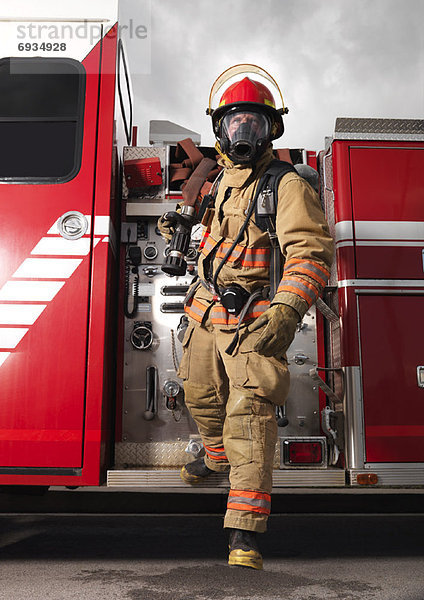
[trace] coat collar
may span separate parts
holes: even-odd
[[[272,146],[270,145],[263,155],[255,165],[238,165],[231,163],[224,158],[218,159],[218,164],[224,167],[224,175],[221,183],[226,187],[240,188],[245,185],[249,178],[263,170],[271,161],[274,157],[273,156]]]

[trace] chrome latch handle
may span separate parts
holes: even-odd
[[[418,387],[423,388],[424,388],[424,366],[417,366],[417,383]]]
[[[81,238],[87,233],[89,226],[87,218],[80,211],[69,211],[61,216],[58,222],[58,231],[62,237],[68,240],[75,240]]]

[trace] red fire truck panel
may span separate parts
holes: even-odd
[[[423,148],[409,144],[389,144],[376,147],[350,146],[350,164],[356,259],[357,278],[408,279],[423,279],[424,224],[422,220],[422,201],[424,194],[424,182],[422,176],[424,157]]]
[[[180,481],[179,470],[187,459],[203,455],[202,443],[185,404],[182,382],[177,375],[185,324],[183,300],[196,273],[199,244],[205,231],[194,226],[187,254],[187,273],[170,279],[161,268],[170,248],[156,227],[159,216],[174,208],[182,193],[168,185],[174,146],[129,147],[131,139],[131,98],[122,103],[122,86],[131,91],[115,14],[117,0],[103,0],[111,11],[110,26],[101,25],[101,39],[62,57],[4,54],[0,66],[0,144],[0,485],[100,485],[106,480],[113,487],[191,487]],[[337,119],[335,133],[318,160],[314,152],[297,149],[280,153],[293,161],[321,169],[321,193],[331,231],[336,239],[336,259],[323,297],[306,313],[288,353],[292,387],[286,404],[276,412],[279,439],[274,467],[274,486],[345,486],[347,473],[353,485],[424,485],[424,355],[422,350],[424,285],[423,260],[424,243],[422,170],[424,122],[376,119]],[[206,485],[219,488],[228,484],[225,474],[214,474]],[[119,160],[131,171],[125,182]],[[116,226],[122,231],[120,249],[116,237]],[[214,148],[205,148],[205,155],[215,156]]]
[[[43,77],[32,77],[39,106],[33,110],[45,111],[54,105],[54,89],[61,96],[60,78],[52,82],[44,75],[55,69],[62,75],[74,65],[78,74],[68,84],[76,86],[74,97],[79,99],[68,116],[70,102],[58,101],[56,111],[64,112],[64,122],[72,121],[75,150],[65,156],[75,155],[75,162],[62,171],[49,172],[56,164],[53,160],[21,161],[18,153],[15,158],[19,169],[14,171],[13,159],[3,164],[0,185],[2,216],[0,220],[0,253],[6,260],[0,262],[0,362],[2,383],[0,393],[0,483],[71,485],[75,482],[94,485],[101,481],[110,434],[110,405],[114,378],[110,363],[113,349],[116,295],[113,287],[117,268],[117,252],[114,226],[117,213],[114,172],[114,111],[117,34],[115,26],[88,53],[82,63],[72,58],[45,59],[42,66]],[[5,96],[30,84],[33,71],[41,59],[31,56],[15,60],[14,66],[23,66],[23,78],[17,79],[6,58],[0,72]],[[50,132],[57,123],[59,132],[62,122],[56,113],[42,116],[49,122]],[[24,115],[27,120],[34,116],[38,127],[39,113]],[[39,139],[40,154],[47,140]],[[0,115],[7,114],[4,101]],[[43,107],[43,94],[50,97]],[[25,138],[20,153],[25,154]],[[61,137],[56,143],[66,144]]]
[[[7,271],[2,273],[2,290],[1,321],[3,339],[9,340],[9,347],[3,342],[2,349],[12,351],[2,366],[2,395],[6,401],[2,404],[0,450],[3,466],[42,467],[81,467],[82,451],[87,325],[90,268],[88,259],[91,249],[90,230],[78,240],[66,239],[59,234],[57,223],[61,216],[72,210],[90,216],[92,212],[99,74],[81,74],[80,84],[85,92],[85,100],[79,108],[81,114],[76,116],[84,125],[81,166],[77,175],[69,182],[56,184],[38,180],[36,172],[32,173],[27,183],[1,186],[2,204],[7,206],[3,214],[6,231],[0,233],[0,237],[10,255],[13,251],[14,257],[7,264]],[[76,147],[76,155],[82,151]]]
[[[360,341],[364,410],[366,457],[367,462],[424,462],[424,387],[419,387],[417,370],[424,362],[424,351],[422,342],[424,329],[424,318],[422,308],[424,299],[423,295],[389,295],[385,294],[367,295],[358,294],[359,309]]]

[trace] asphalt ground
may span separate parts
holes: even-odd
[[[0,600],[100,600],[104,599],[149,600],[424,600],[424,497],[421,490],[405,492],[362,490],[306,490],[288,490],[273,495],[273,513],[269,522],[269,531],[259,537],[264,560],[264,572],[227,566],[227,536],[221,525],[227,494],[148,493],[71,490],[56,489],[43,496],[6,494],[0,496]]]
[[[424,596],[424,515],[359,515],[333,514],[275,515],[271,518],[269,531],[261,536],[260,543],[264,557],[264,572],[227,566],[226,534],[222,529],[222,517],[211,515],[4,515],[0,516],[0,598],[6,600],[118,599],[141,600],[422,600]]]

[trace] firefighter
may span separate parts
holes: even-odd
[[[246,76],[226,89],[216,110],[210,112],[223,174],[219,182],[211,219],[203,237],[198,265],[198,281],[193,286],[186,306],[189,322],[183,341],[183,354],[178,373],[184,382],[185,402],[197,426],[205,448],[205,456],[185,465],[180,472],[183,481],[196,485],[214,472],[229,471],[230,489],[223,527],[229,529],[229,564],[262,569],[262,559],[255,534],[265,532],[271,505],[272,474],[277,432],[275,407],[285,402],[289,386],[286,352],[304,315],[320,294],[327,281],[333,253],[333,244],[317,194],[308,183],[293,170],[283,176],[278,187],[278,200],[275,228],[284,262],[284,270],[275,294],[269,298],[272,240],[269,232],[261,230],[255,223],[256,216],[249,209],[262,176],[273,159],[272,141],[283,135],[282,109],[277,110],[272,92],[263,83]],[[171,223],[159,222],[160,229],[168,236],[172,233]]]

